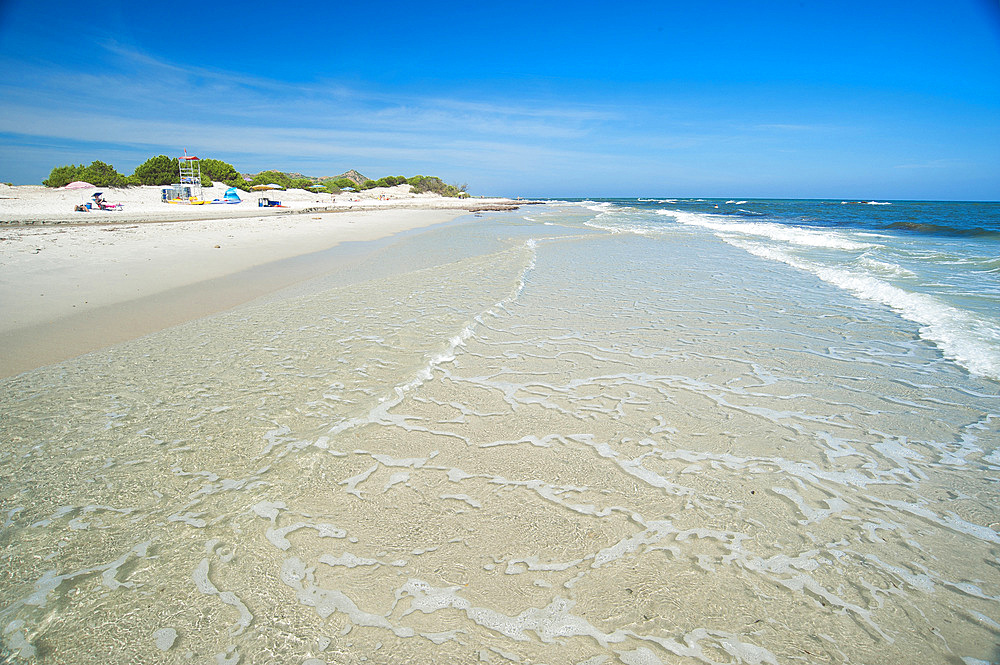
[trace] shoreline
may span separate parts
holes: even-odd
[[[463,206],[435,207],[411,200],[394,205],[351,210],[317,211],[294,209],[267,215],[208,216],[204,219],[137,219],[123,215],[103,223],[63,224],[56,223],[7,226],[0,235],[0,331],[5,337],[4,353],[0,354],[0,379],[13,376],[232,308],[336,269],[357,252],[329,252],[348,243],[366,243],[390,238],[401,233],[445,223],[471,212]]]
[[[412,230],[419,231],[426,227],[417,227],[370,240],[348,240],[314,252],[286,257],[194,283],[178,286],[130,300],[114,302],[28,326],[4,331],[4,352],[0,356],[0,380],[28,371],[98,351],[191,321],[227,311],[336,270],[380,247],[382,242]],[[361,251],[346,251],[337,257],[331,254],[351,243],[357,245]]]

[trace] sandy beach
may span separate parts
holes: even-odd
[[[302,259],[346,242],[368,241],[447,221],[473,210],[510,205],[503,199],[461,199],[408,194],[406,185],[335,196],[295,190],[265,194],[282,202],[283,208],[262,208],[257,205],[258,194],[241,192],[244,201],[237,205],[171,205],[160,202],[158,186],[104,191],[107,200],[124,204],[121,211],[71,212],[74,206],[88,199],[92,191],[0,185],[0,331],[7,341],[0,362],[0,376],[7,376],[68,358],[231,307],[328,270],[324,262]],[[219,185],[205,191],[205,198],[220,198],[227,187]]]

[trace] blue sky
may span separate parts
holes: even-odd
[[[37,185],[55,165],[103,160],[126,174],[151,155],[189,153],[228,161],[246,173],[270,168],[329,176],[353,167],[368,176],[429,174],[469,186],[471,193],[531,196],[688,196],[894,198],[1000,200],[1000,4],[995,0],[658,2],[330,3],[293,6],[269,2],[193,2],[185,13],[174,4],[0,0],[0,181]]]

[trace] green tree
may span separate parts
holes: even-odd
[[[328,181],[328,185],[331,185],[339,190],[348,189],[356,189],[357,185],[354,181],[348,178],[344,177],[332,181],[332,183]]]
[[[243,191],[250,191],[250,184],[244,179],[242,175],[239,175],[234,178],[228,180],[222,181],[227,185],[231,187],[235,187]]]
[[[295,188],[309,190],[314,184],[312,180],[307,178],[302,178],[289,181],[289,188]]]
[[[59,166],[53,168],[48,178],[42,181],[42,184],[48,187],[63,187],[71,182],[83,180],[82,174],[85,168],[82,164],[78,166],[73,165]]]
[[[445,184],[439,177],[418,175],[408,179],[407,181],[411,186],[414,193],[432,192],[444,196],[458,197],[462,195],[460,189],[454,186]]]
[[[134,177],[138,179],[140,185],[166,185],[179,182],[179,174],[177,160],[161,154],[155,157],[151,157],[137,167],[133,173]]]
[[[279,171],[269,170],[257,174],[251,182],[251,186],[261,185],[276,184],[286,189],[290,186],[291,182],[287,175]]]
[[[242,180],[242,176],[233,165],[220,160],[208,158],[200,160],[201,168],[201,172],[203,176],[207,175],[213,182],[226,182],[237,179]]]
[[[361,185],[360,189],[369,189],[377,187],[390,187],[407,183],[407,178],[404,176],[387,176],[374,181],[370,180],[365,181],[365,183]]]
[[[107,187],[121,187],[125,186],[125,176],[117,172],[112,165],[96,160],[84,168],[80,179],[90,183],[96,186]]]

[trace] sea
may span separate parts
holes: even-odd
[[[0,659],[15,663],[295,663],[545,663],[554,665],[1000,663],[1000,203],[643,198],[546,201],[513,211],[470,214],[441,225],[318,254],[326,274],[228,311],[0,381]]]

